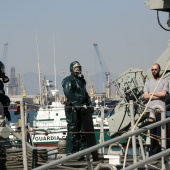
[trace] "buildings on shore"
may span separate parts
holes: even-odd
[[[28,95],[26,92],[26,88],[25,90],[24,84],[22,80],[22,78],[20,74],[16,77],[15,71],[15,67],[11,67],[10,72],[9,79],[10,79],[9,83],[6,84],[6,94],[9,96],[12,103],[14,102],[18,102],[22,100],[30,104],[38,104],[43,105],[45,102],[42,96],[38,95]],[[106,93],[96,93],[94,91],[92,96],[89,94],[94,104],[96,99],[99,103],[103,103],[107,100],[107,101],[111,101],[112,99],[106,100]],[[64,95],[59,95],[58,97],[59,99],[62,103],[66,101],[66,99]],[[55,101],[55,98],[52,96],[51,95],[49,99],[51,104],[52,101]]]
[[[24,97],[21,95],[8,95],[12,103],[13,102],[20,102],[22,100],[28,103],[33,104],[40,104],[41,98],[40,100],[40,95],[28,95]],[[98,93],[95,99],[95,100],[99,100],[97,101],[101,102],[103,101],[103,96],[99,94]],[[62,103],[66,101],[66,99],[64,95],[59,95],[59,99]],[[51,102],[55,100],[54,97],[52,97],[50,98]]]

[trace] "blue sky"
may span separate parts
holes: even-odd
[[[93,42],[96,42],[104,59],[109,71],[117,76],[129,68],[140,68],[144,70],[148,69],[151,65],[167,47],[167,43],[170,38],[169,36],[169,32],[164,31],[157,23],[156,12],[144,6],[145,0],[135,1],[137,0],[126,0],[122,1],[110,0],[31,0],[27,1],[17,0],[0,0],[0,55],[3,56],[4,43],[8,42],[7,61],[7,68],[14,66],[17,73],[24,74],[28,72],[38,73],[37,55],[37,51],[35,33],[37,33],[41,71],[46,75],[54,73],[53,64],[53,35],[54,33],[55,42],[57,74],[62,75],[64,70],[68,76],[69,72],[69,65],[72,61],[77,60],[81,63],[84,70],[88,69],[90,75],[93,75],[101,70],[100,69],[93,45]],[[161,13],[160,16],[162,24],[166,27],[166,21],[168,17],[168,13]]]

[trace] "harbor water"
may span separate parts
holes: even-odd
[[[18,123],[18,119],[22,118],[21,117],[21,115],[19,114],[15,114],[15,112],[13,111],[10,112],[11,117],[11,121],[8,121],[7,119],[7,123],[9,126],[9,123]],[[28,119],[27,118],[29,125],[30,123],[31,128],[33,125],[33,121],[35,118],[37,113],[34,111],[28,111],[27,115]]]

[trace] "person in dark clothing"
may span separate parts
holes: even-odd
[[[86,82],[82,73],[82,68],[79,62],[75,61],[70,64],[70,69],[71,75],[63,79],[62,84],[63,90],[65,95],[67,99],[67,101],[65,104],[65,112],[66,116],[67,126],[68,134],[67,132],[66,150],[66,154],[69,155],[71,154],[87,148],[88,147],[87,137],[84,132],[85,132],[86,128],[85,124],[84,120],[86,119],[90,119],[89,121],[93,124],[92,120],[92,116],[89,118],[88,116],[92,114],[94,112],[94,108],[91,106],[92,104],[89,96],[86,90]],[[88,117],[86,114],[87,113]]]
[[[9,97],[5,95],[4,87],[4,83],[8,83],[9,82],[9,78],[6,76],[5,72],[5,68],[4,64],[0,61],[0,78],[3,80],[0,80],[0,101],[4,107],[3,108],[5,117],[9,120],[7,121],[11,121],[11,117],[9,112],[8,109],[9,104],[10,106],[10,101]]]

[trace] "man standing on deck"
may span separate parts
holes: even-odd
[[[94,108],[90,106],[92,104],[89,96],[86,90],[86,82],[83,75],[82,74],[82,68],[79,62],[75,61],[70,64],[70,69],[71,75],[63,79],[62,84],[63,90],[65,95],[67,99],[67,101],[65,105],[65,112],[66,116],[67,126],[68,134],[67,132],[66,150],[66,154],[69,155],[79,151],[87,148],[96,144],[94,130],[92,116],[93,111],[94,113]],[[97,152],[92,152],[93,157],[93,161],[98,159]],[[83,132],[90,132],[89,134]]]
[[[149,107],[151,108],[156,105],[161,105],[164,109],[165,107],[165,103],[164,101],[165,97],[169,90],[169,84],[167,80],[166,79],[162,79],[160,82],[159,87],[158,85],[157,89],[153,95],[153,96],[150,102]],[[150,99],[151,96],[158,83],[160,78],[160,74],[161,68],[159,64],[155,63],[156,64],[153,64],[151,71],[152,71],[153,79],[149,80],[145,82],[144,91],[144,98],[146,99]],[[159,143],[160,138],[161,134],[161,127],[157,127],[155,128],[150,130],[151,137],[158,138],[156,139],[151,138],[150,152],[150,156],[151,156],[160,152],[161,151],[161,147]],[[154,116],[156,117],[156,121],[160,121],[161,119],[161,113],[158,113]]]

